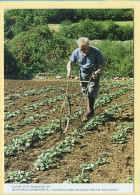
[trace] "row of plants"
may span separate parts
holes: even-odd
[[[133,88],[131,85],[127,87],[122,88],[124,89],[123,90],[121,89],[116,92],[107,94],[105,94],[100,97],[95,101],[95,105],[94,108],[98,108],[97,107],[105,105],[105,104],[110,102],[114,99],[112,98],[117,98],[119,96],[124,94],[128,91],[132,90]],[[77,110],[74,114],[71,115],[70,120],[77,118],[80,116],[84,114],[84,107],[81,107],[81,108]]]
[[[24,114],[33,109],[34,110],[36,110],[42,108],[42,107],[47,105],[51,103],[55,103],[55,102],[63,100],[65,98],[66,94],[60,94],[62,95],[52,98],[48,98],[43,101],[44,102],[39,102],[26,106],[24,107],[26,108],[20,109],[15,110],[17,111],[9,112],[4,112],[5,116],[5,118],[4,116],[5,120],[10,118],[12,117],[19,116],[19,115],[24,113]],[[51,112],[55,112],[60,106],[59,103],[57,106],[56,104],[56,108]],[[74,96],[77,94],[82,93],[79,91],[77,92],[76,92],[73,94],[71,95]],[[9,105],[6,105],[6,107],[9,107]],[[10,105],[13,105],[11,102]],[[63,91],[64,91],[63,87],[62,90]],[[55,90],[54,93],[56,93]],[[71,103],[72,105],[72,102]]]
[[[65,153],[70,151],[75,145],[75,138],[79,137],[82,138],[83,138],[85,134],[84,130],[83,132],[78,132],[76,129],[71,133],[72,137],[68,137],[63,141],[61,141],[59,145],[50,149],[47,150],[47,153],[41,153],[37,160],[34,164],[34,168],[37,170],[43,170],[50,169],[52,164],[56,163],[58,160],[58,159],[62,158]],[[110,163],[104,158],[102,157],[108,157],[109,155],[109,153],[105,152],[103,153],[102,153],[100,157],[98,157],[95,163],[82,164],[79,166],[83,169],[81,169],[81,173],[74,178],[72,179],[68,179],[63,183],[90,183],[90,179],[88,175],[89,173],[94,171],[97,167],[98,166],[108,163],[106,164]],[[19,170],[20,171],[9,172],[6,181],[6,183],[24,183],[28,182],[34,177],[32,173],[28,172],[21,171]],[[133,126],[133,124],[131,124],[123,126],[124,131],[130,131]],[[133,177],[129,178],[127,178],[127,182],[132,183],[133,181]],[[112,108],[109,108],[109,114],[110,116],[110,109]],[[120,126],[119,129],[122,129],[122,126]],[[120,109],[117,110],[120,111]]]
[[[63,155],[70,151],[75,145],[75,138],[79,137],[82,138],[85,134],[85,130],[91,130],[91,126],[90,128],[85,125],[86,126],[82,129],[84,130],[83,132],[79,132],[75,129],[71,134],[72,134],[72,137],[68,137],[63,141],[61,141],[59,145],[50,149],[47,150],[47,153],[41,153],[37,160],[34,164],[34,168],[37,170],[44,170],[49,169],[51,168],[51,164],[55,163],[64,157],[63,156]],[[96,166],[98,165],[102,165],[109,162],[104,158],[98,157],[95,163],[85,164],[80,165],[80,166],[82,169],[82,173],[77,176],[73,179],[66,179],[68,180],[63,182],[66,183],[77,183],[81,182],[83,183],[87,183],[89,182],[89,178],[85,173],[85,172],[94,171]],[[13,183],[17,182],[24,183],[28,182],[33,176],[33,174],[29,172],[25,173],[27,172],[22,171],[18,170],[20,171],[10,172],[9,171],[8,176],[6,180],[7,183]],[[117,105],[115,105],[109,108],[105,111],[106,117],[104,118],[107,118],[107,115],[118,114],[116,113],[120,112],[120,108],[125,105],[125,107],[128,103],[129,102]],[[97,119],[98,122],[96,123],[97,124],[92,126],[92,131],[95,126],[102,123],[103,122],[102,117],[101,118],[101,120]],[[132,127],[128,126],[126,127],[127,131]],[[106,153],[101,154],[104,156],[108,156],[108,154]],[[105,114],[100,114],[100,116],[102,116]],[[93,124],[93,119],[91,119],[91,120]],[[94,121],[96,122],[95,118]],[[44,129],[43,127],[42,131]]]
[[[61,106],[62,105],[58,104],[54,106],[56,107],[48,112],[50,113],[46,112],[42,113],[43,114],[35,113],[31,114],[29,117],[24,119],[23,121],[17,122],[17,124],[13,124],[9,122],[5,122],[4,125],[4,130],[10,130],[15,131],[20,130],[17,128],[22,127],[28,124],[35,123],[35,120],[40,120],[41,118],[45,118],[49,115],[57,112],[58,110],[58,108],[59,110]]]
[[[52,133],[60,131],[60,129],[59,120],[53,120],[52,123],[47,125],[46,127],[42,126],[41,126],[36,129],[34,129],[28,132],[18,136],[18,137],[12,140],[11,145],[7,146],[4,147],[4,151],[5,157],[7,157],[11,155],[13,155],[20,151],[24,151],[27,148],[34,145],[36,143],[40,140],[44,139],[46,136],[52,134]]]
[[[107,152],[103,152],[97,159],[95,162],[95,163],[82,164],[78,165],[81,167],[81,173],[76,176],[74,177],[76,178],[71,178],[64,181],[63,183],[69,183],[67,184],[72,183],[90,183],[90,179],[89,174],[95,171],[98,167],[98,166],[106,164],[110,164],[108,163],[110,162],[103,157],[108,157],[111,155]],[[134,177],[132,176],[127,178],[126,177],[126,182],[129,183],[133,183],[134,181]]]
[[[40,103],[36,102],[38,103],[30,105],[29,106],[25,106],[25,109],[17,109],[16,111],[9,113],[11,112],[5,112],[5,119],[9,119],[11,117],[17,116],[23,113],[27,113],[29,110],[34,109],[35,109],[35,110],[44,106],[48,104],[49,103],[50,103],[62,100],[63,98],[64,100],[65,95],[63,94],[61,95],[56,98],[51,98],[47,99]],[[131,86],[129,87],[131,88],[133,86],[132,83],[113,83],[109,85],[107,89],[108,90],[113,87],[119,87],[125,85]],[[48,88],[39,90],[41,91],[39,92],[46,92],[44,91],[49,90],[52,88],[50,87]],[[77,92],[76,91],[75,96],[78,92],[79,95],[80,91]],[[64,91],[63,87],[62,90],[60,87],[60,90]],[[103,83],[105,84],[101,84],[107,86],[107,84]],[[73,93],[72,95],[74,95]]]
[[[133,90],[133,83],[131,82],[122,83],[118,82],[112,83],[114,82],[101,82],[100,86],[102,87],[99,88],[99,92],[100,94],[109,92],[110,89],[115,88],[119,88],[125,86],[129,88],[129,90]],[[78,97],[75,99],[79,101],[81,98],[82,97]],[[81,94],[80,93],[80,92],[81,91],[77,92],[77,95]],[[72,95],[75,96],[76,96],[76,94],[76,93]],[[125,91],[125,88],[121,89],[123,90],[124,89]]]
[[[114,142],[114,146],[118,146],[118,144],[122,144],[127,142],[128,140],[128,133],[130,133],[134,127],[134,124],[133,123],[129,123],[131,124],[121,125],[116,128],[118,128],[118,132],[112,134],[114,135],[111,136],[111,140],[113,144]]]
[[[4,125],[4,130],[9,130],[16,131],[19,129],[17,128],[18,126],[22,127],[26,125],[27,124],[34,123],[35,120],[43,118],[47,116],[48,114],[48,112],[46,112],[42,114],[41,115],[37,113],[35,113],[31,114],[28,118],[26,118],[22,121],[18,122],[16,125],[9,122],[5,122]],[[61,106],[60,104],[57,104],[53,110],[51,111],[52,113],[57,111]],[[80,94],[81,94],[81,90],[73,94],[71,94],[71,98],[72,96],[76,96]],[[109,90],[111,86],[112,88],[114,85],[110,85],[110,86],[109,86],[105,88],[104,89],[103,91]],[[84,109],[85,108],[80,109],[78,112],[80,115],[80,110],[82,110],[81,114],[83,113]],[[75,99],[77,100],[75,101],[79,101],[79,98],[81,101],[81,97],[79,97]],[[13,105],[12,103],[9,105]],[[119,85],[117,85],[117,86],[121,86]],[[115,87],[116,85],[115,83],[115,85]],[[71,103],[72,105],[72,102]],[[50,115],[50,112],[49,113]]]
[[[35,120],[43,118],[47,116],[48,114],[48,112],[44,112],[43,114],[34,113],[32,114],[27,118],[26,118],[22,121],[18,122],[15,124],[13,124],[9,122],[5,122],[4,125],[4,130],[8,130],[17,131],[18,129],[18,127],[22,127],[28,124],[35,123]]]
[[[52,164],[57,162],[64,157],[63,156],[63,155],[70,151],[75,145],[76,144],[75,139],[74,137],[67,137],[66,140],[59,142],[61,143],[57,146],[47,150],[47,152],[44,152],[39,155],[37,160],[34,164],[35,169],[38,170],[43,170],[50,169]],[[122,110],[120,109],[128,104],[128,102],[124,102],[123,104],[116,104],[109,108],[103,113],[97,116],[95,116],[90,120],[87,123],[82,129],[84,131],[94,130],[96,126],[101,124],[106,121],[108,121],[109,117],[113,115],[117,114]]]
[[[58,146],[52,148],[47,150],[47,152],[43,152],[39,155],[37,160],[34,164],[34,168],[37,170],[43,170],[50,169],[50,166],[54,163],[58,162],[61,158],[62,160],[62,156],[71,150],[74,145],[75,147],[75,138],[73,137],[67,137],[65,140],[60,142]]]
[[[44,94],[45,93],[51,90],[52,91],[53,89],[55,94],[55,90],[58,89],[58,90],[63,92],[65,91],[63,87],[67,87],[65,85],[62,87],[55,87],[49,86],[38,91],[37,91],[34,89],[25,91],[23,94],[17,94],[19,93],[12,94],[8,94],[7,97],[6,95],[4,99],[7,100],[13,100],[23,97],[30,96],[31,94],[31,96],[42,93],[45,95],[42,96],[44,97],[48,94]],[[102,83],[99,85],[103,86],[107,86],[104,88],[100,88],[100,93],[102,93],[106,91],[107,91],[112,88],[124,86],[131,85],[133,84],[128,82],[126,83],[121,83],[117,82],[115,83]],[[5,103],[4,108],[12,107],[10,106],[16,105],[12,102],[8,103],[10,104],[6,104]],[[81,93],[80,92],[79,90],[77,93],[71,94],[71,96],[75,96]],[[73,85],[78,83],[71,83],[73,84],[69,84],[69,85]],[[38,97],[42,97],[41,95]]]
[[[6,109],[12,106],[15,106],[15,103],[11,102],[7,104],[4,104],[4,109]]]
[[[104,94],[104,96],[96,100],[95,107],[95,108],[99,106],[100,105],[104,105],[105,103],[109,103],[112,99],[124,94],[128,91],[133,90],[133,86],[127,86],[129,87],[124,87],[120,89],[116,92],[107,94]]]
[[[51,103],[55,103],[56,101],[60,101],[64,99],[65,98],[65,94],[63,94],[57,97],[46,99],[42,102],[38,103],[40,102],[35,103],[31,105],[25,106],[25,108],[21,109],[20,108],[13,112],[7,112],[3,113],[5,114],[5,118],[4,116],[5,119],[9,119],[9,118],[17,116],[23,113],[25,114],[26,113],[31,110],[36,110],[43,107],[44,106],[45,106]]]
[[[127,85],[129,86],[122,89],[124,90],[121,89],[118,91],[114,93],[111,93],[107,95],[105,94],[98,99],[95,104],[95,106],[96,108],[101,105],[104,105],[105,103],[109,103],[112,99],[117,97],[118,96],[123,94],[129,90],[133,89],[131,85]],[[17,147],[17,142],[21,143],[23,142],[21,141],[17,141],[18,139],[17,137],[16,141],[14,140],[12,141],[12,145],[10,146],[6,146],[6,149],[5,150],[9,152],[6,153],[10,153],[11,148],[16,148],[16,149],[13,149],[13,150],[14,151],[18,152]],[[84,108],[80,108],[78,111],[71,115],[70,121],[71,120],[72,120],[78,117],[84,113]],[[22,122],[16,125],[22,126],[26,124],[30,124],[29,123],[34,121],[34,116],[32,116],[27,119],[26,119]],[[17,129],[14,125],[10,123],[6,123],[5,126],[6,129],[18,130]],[[21,137],[26,137],[27,134],[27,138],[29,135],[29,137],[34,136],[34,131],[35,131],[34,129],[32,133],[32,131],[28,133],[21,135],[19,139],[21,139]],[[44,137],[44,131],[43,133],[42,135],[42,129],[41,132],[42,136],[43,135],[43,139]],[[56,121],[54,121],[55,126],[56,125]],[[59,126],[59,122],[57,120],[57,122]],[[18,148],[20,149],[19,145],[18,143]],[[43,117],[45,116],[43,115],[41,116]],[[34,140],[33,138],[30,140]],[[40,134],[40,132],[37,133]],[[24,146],[22,144],[20,145]],[[22,150],[24,149],[22,148],[21,148]],[[40,117],[40,116],[36,116],[39,117]],[[12,154],[13,152],[11,152],[11,153]],[[10,149],[9,151],[9,149],[10,147]],[[98,119],[98,116],[97,117]],[[44,128],[45,130],[45,127]]]
[[[108,87],[106,88],[105,87],[105,91],[107,89],[107,90],[112,88],[126,86],[133,86],[133,83],[129,81],[125,82],[111,82],[101,81],[100,86]],[[102,90],[104,90],[104,89],[103,87]],[[100,89],[100,90],[101,90],[102,89]]]
[[[60,87],[53,87],[49,86],[46,88],[44,88],[38,91],[34,90],[35,89],[31,90],[28,90],[27,93],[26,92],[25,90],[25,94],[28,94],[28,95],[26,95],[27,96],[31,95],[35,95],[41,93],[45,94],[43,95],[38,96],[41,97],[43,96],[44,97],[48,95],[44,92],[46,92],[50,90],[54,90],[54,94],[55,92],[55,90],[58,89],[58,90],[63,92],[64,91],[65,91],[63,87],[67,87],[66,86]],[[104,88],[100,88],[100,93],[103,93],[111,89],[112,88],[124,86],[130,86],[134,87],[133,86],[132,82],[122,83],[116,82],[114,83],[102,83],[99,85],[104,86],[106,87]],[[5,98],[5,100],[14,100],[20,97],[22,97],[26,96],[24,94],[19,94],[15,93],[17,94],[8,94]],[[5,103],[4,108],[8,108],[15,105],[15,103],[13,102],[8,103],[10,104],[6,104]],[[71,96],[75,96],[80,94],[82,92],[80,91],[77,92],[73,94],[71,94]],[[81,99],[81,97],[76,98],[77,101],[80,101]],[[78,83],[74,83],[73,84],[69,84],[69,85],[73,85]],[[33,94],[32,92],[33,90]],[[133,100],[133,97],[132,98]]]
[[[130,96],[130,100],[133,101],[134,101],[134,94],[133,92]]]
[[[103,115],[101,113],[101,118],[99,119],[97,115],[97,119],[95,115],[95,119],[91,119],[92,122],[87,123],[89,124],[84,126],[86,127],[83,128],[84,132],[77,132],[77,130],[76,130],[72,133],[74,138],[75,135],[75,137],[78,136],[78,135],[83,137],[85,133],[85,131],[90,130],[96,127],[96,126],[97,125],[102,123],[104,121],[109,117],[106,116],[109,116],[113,114],[113,115],[119,112],[120,112],[120,107],[124,106],[129,102],[118,105],[115,105],[110,108],[107,109]],[[47,151],[51,153],[46,155],[50,155],[50,160],[50,162],[48,158],[48,162],[47,166],[46,166],[46,162],[43,161],[44,164],[45,162],[45,164],[41,165],[42,166],[41,170],[42,168],[43,170],[45,165],[45,169],[49,166],[50,166],[51,163],[54,163],[55,160],[59,158],[63,154],[68,151],[72,149],[70,148],[75,145],[74,144],[75,139],[72,139],[68,138],[68,139],[65,143],[65,140],[61,142],[58,148],[56,149],[54,149],[54,148]],[[41,161],[41,159],[36,162],[39,162],[36,164],[35,162],[36,169],[41,169],[38,167],[38,163]],[[24,143],[25,145],[25,141],[27,144],[26,146],[28,147],[30,145],[29,141],[28,144],[24,139]],[[54,155],[56,158],[53,162],[52,161],[51,159]],[[94,122],[92,121],[95,121],[95,126],[94,124],[91,128],[91,123],[93,124]],[[41,155],[43,158],[44,154],[44,153],[42,153]],[[44,131],[44,127],[43,126],[42,131]],[[14,181],[12,180],[10,181],[12,182]],[[90,128],[89,126],[90,123]],[[8,181],[9,183],[9,180],[7,180]],[[64,150],[63,148],[64,146]],[[103,119],[104,117],[104,120]],[[100,162],[100,159],[99,160]]]
[[[49,152],[45,154],[47,155],[40,155],[40,159],[45,158],[47,157],[48,161],[48,165],[45,167],[42,166],[39,170],[42,170],[47,169],[49,166],[49,164],[54,163],[57,161],[51,158],[55,157],[58,158],[62,151],[62,153],[64,153],[70,150],[73,145],[74,147],[74,144],[75,138],[80,137],[80,138],[84,136],[85,133],[83,132],[78,132],[76,129],[72,132],[73,138],[67,137],[67,139],[61,142],[60,142],[59,146],[56,147],[58,148],[52,148],[47,151]],[[6,180],[4,181],[7,183],[26,183],[31,181],[31,180],[34,176],[32,172],[27,172],[18,170],[18,171],[9,172]],[[84,172],[90,171],[95,169],[95,166],[102,165],[109,162],[104,159],[105,158],[98,157],[95,163],[96,164],[89,163],[91,164],[83,164],[79,166],[82,168],[82,174],[77,176],[75,179],[69,179],[66,181],[63,182],[66,183],[77,183],[76,181],[80,179],[81,180],[86,183],[89,181],[85,179]],[[37,169],[38,171],[37,161],[35,164],[34,162],[35,169]],[[107,153],[102,153],[101,157],[102,156],[107,156]]]
[[[112,106],[106,110],[104,111],[106,112],[102,113],[99,115],[94,116],[91,120],[87,121],[87,123],[82,129],[85,131],[92,130],[97,126],[95,125],[99,125],[109,120],[110,117],[115,115],[121,112],[123,107],[124,107],[129,104],[129,101],[125,102],[124,102],[120,104],[116,104]]]
[[[21,150],[22,150],[26,149],[24,147],[28,146],[28,147],[33,144],[37,141],[41,139],[44,139],[46,135],[46,130],[47,128],[47,133],[48,135],[48,126],[50,129],[50,125],[49,124],[46,128],[45,126],[43,131],[43,127],[39,127],[38,129],[34,129],[31,131],[22,135],[21,135],[17,138],[12,140],[12,142],[10,146],[5,146],[5,155],[7,156],[12,155]],[[97,108],[98,106],[103,105],[106,103],[109,103],[112,99],[117,97],[117,96],[126,93],[121,90],[115,93],[112,93],[108,95],[104,95],[97,100],[99,101],[95,103],[95,107]],[[75,113],[71,115],[70,120],[70,121],[78,117],[84,113],[84,108],[80,108],[80,109],[75,112]],[[95,125],[99,123],[100,124],[102,118],[102,121],[106,120],[105,115],[100,115],[102,116],[95,116],[93,119],[94,122],[94,118],[96,122],[94,123]],[[53,131],[59,131],[59,120],[54,120],[51,126],[55,129],[54,127],[57,127],[57,129]],[[6,128],[10,129],[11,128],[13,130],[18,130],[11,124],[7,124]],[[88,128],[90,126],[89,121],[87,124]],[[52,133],[52,131],[51,129],[49,133]],[[91,119],[91,124],[93,123]],[[126,91],[130,88],[126,89]],[[28,140],[26,143],[26,139]],[[99,122],[98,120],[99,118]],[[115,111],[114,112],[115,114]]]
[[[38,170],[43,170],[50,169],[50,167],[52,163],[56,163],[66,152],[70,152],[73,146],[74,147],[76,143],[75,138],[79,137],[83,137],[84,136],[84,132],[79,132],[76,130],[74,130],[73,134],[72,132],[73,137],[68,137],[63,141],[61,141],[59,145],[50,149],[47,150],[47,153],[41,153],[37,160],[34,164],[35,169]],[[100,158],[98,158],[96,162],[96,165],[100,165],[105,163],[105,160]],[[89,169],[88,168],[88,167],[83,165],[80,166],[83,166],[83,170]]]
[[[72,179],[68,179],[62,183],[90,183],[90,180],[89,173],[94,172],[96,168],[97,170],[98,166],[110,163],[103,157],[105,156],[109,156],[109,153],[105,152],[103,152],[97,159],[95,162],[95,163],[82,164],[78,165],[81,167],[81,173],[76,176],[76,177]]]
[[[17,93],[13,94],[9,94],[6,96],[5,96],[4,100],[13,100],[18,99],[24,97],[33,96],[41,93],[45,93],[49,91],[53,91],[56,90],[54,91],[58,90],[62,92],[64,92],[64,89],[61,87],[49,86],[47,87],[42,89],[38,91],[37,91],[34,89],[28,90],[26,91],[22,94]]]
[[[31,172],[27,172],[19,170],[18,171],[8,172],[8,175],[6,181],[5,179],[5,183],[29,183],[32,179],[34,177],[32,173]]]

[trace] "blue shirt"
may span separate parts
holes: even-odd
[[[91,46],[91,48],[90,53],[86,56],[84,56],[79,48],[75,49],[72,54],[70,58],[70,61],[74,63],[77,62],[79,63],[79,67],[81,71],[82,72],[86,74],[92,73],[92,72],[97,70],[99,68],[99,64],[103,61],[104,61],[104,58],[102,54],[98,48]]]

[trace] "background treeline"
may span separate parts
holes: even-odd
[[[128,24],[126,25],[120,25],[115,22],[115,20],[120,21],[128,21],[133,20],[133,10],[125,9],[82,9],[69,9],[64,10],[60,9],[45,10],[33,9],[22,10],[16,9],[18,10],[9,10],[5,12],[5,18],[4,29],[5,33],[4,52],[5,57],[4,66],[5,75],[14,75],[18,78],[33,78],[37,73],[46,72],[63,75],[66,76],[66,65],[72,52],[77,46],[76,39],[81,36],[85,36],[92,40],[99,39],[103,41],[91,41],[91,45],[98,47],[102,52],[106,61],[108,66],[103,76],[106,77],[112,77],[116,76],[123,77],[133,77],[133,41],[117,42],[119,40],[133,40],[133,26]],[[50,23],[58,25],[59,23],[59,29],[55,30],[56,31],[50,29]],[[74,66],[73,73],[78,75],[78,66]]]
[[[51,23],[56,24],[60,24],[62,21],[69,20],[73,23],[76,23],[80,21],[80,20],[84,20],[88,18],[91,20],[96,21],[102,20],[103,21],[107,20],[122,21],[132,21],[133,19],[133,10],[131,9],[47,9],[49,10],[43,9],[13,9],[6,12],[5,13],[4,19],[5,29],[5,38],[9,38],[10,39],[14,37],[16,35],[24,31],[26,31],[37,25],[45,25]]]

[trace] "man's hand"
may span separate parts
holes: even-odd
[[[68,72],[67,75],[68,78],[71,78],[72,77],[71,72]]]
[[[98,74],[99,74],[97,70],[96,72],[94,72],[92,73],[93,79],[97,79],[98,78]]]
[[[67,77],[70,78],[72,77],[71,72],[72,66],[72,62],[70,60],[67,64]]]
[[[101,64],[101,68],[100,68],[96,71],[93,73],[92,72],[93,76],[93,79],[97,79],[99,74],[106,68],[106,64],[105,61],[102,61]]]

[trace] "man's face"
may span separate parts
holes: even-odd
[[[89,45],[80,45],[79,47],[82,53],[86,55],[88,54],[90,46],[89,48]]]

